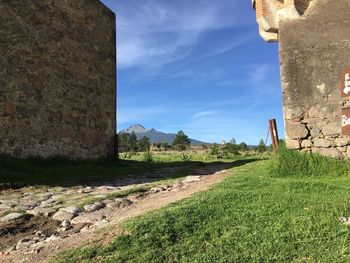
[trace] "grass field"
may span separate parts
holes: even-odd
[[[124,159],[122,153],[120,160],[116,162],[110,160],[104,159],[94,161],[82,160],[69,160],[57,157],[50,159],[33,158],[23,159],[15,158],[4,155],[0,155],[0,186],[10,186],[17,187],[29,185],[40,186],[71,186],[112,180],[126,176],[131,174],[135,177],[154,170],[166,167],[179,166],[183,166],[183,170],[178,171],[174,176],[189,173],[199,167],[204,163],[214,162],[218,161],[216,157],[205,153],[199,153],[187,152],[183,153],[177,152],[157,152],[152,154],[153,162],[146,162],[144,159],[144,153],[138,153],[131,156],[130,158]],[[235,160],[240,157],[233,157],[229,159],[220,159],[219,161],[227,162]],[[183,159],[184,154],[188,156],[188,160]]]
[[[192,161],[188,163],[183,162],[180,160],[172,159],[151,163],[132,160],[120,160],[116,162],[108,160],[87,161],[81,160],[76,161],[59,158],[54,158],[45,160],[39,158],[19,159],[2,155],[0,158],[0,186],[8,186],[18,187],[27,185],[42,186],[71,186],[83,184],[87,184],[97,182],[102,182],[117,179],[131,174],[135,177],[154,170],[172,166],[183,166],[184,170],[181,172],[192,170],[199,167],[202,163]],[[190,164],[191,168],[187,168]]]
[[[116,237],[112,244],[70,251],[56,258],[53,262],[196,262],[346,262],[350,262],[350,228],[339,221],[340,216],[350,217],[350,179],[345,168],[336,176],[331,171],[311,177],[309,171],[304,177],[302,166],[306,165],[311,170],[311,175],[316,175],[318,166],[311,167],[316,161],[304,161],[309,156],[294,157],[287,154],[278,160],[270,160],[253,163],[231,170],[232,175],[209,191],[198,194],[191,198],[165,208],[134,219],[125,223],[126,234]],[[277,168],[290,172],[283,176],[269,173]],[[332,164],[334,160],[322,159],[322,165]],[[301,166],[294,172],[288,171],[295,165]],[[287,158],[292,158],[295,163],[287,162]],[[337,163],[333,168],[344,163]]]

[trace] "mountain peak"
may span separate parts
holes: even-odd
[[[147,131],[147,129],[143,126],[140,124],[135,124],[126,129],[121,132],[131,133],[133,132],[138,133],[142,133]]]
[[[151,142],[157,143],[161,142],[162,143],[166,143],[164,142],[171,144],[176,136],[176,134],[169,133],[165,133],[157,130],[153,128],[152,129],[148,129],[143,126],[140,124],[134,124],[128,128],[120,131],[119,133],[130,133],[134,132],[138,138],[139,139],[145,136],[149,138],[150,138]],[[203,144],[207,144],[207,143],[191,139],[191,143],[195,145]]]

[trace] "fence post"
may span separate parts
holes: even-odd
[[[273,150],[276,153],[278,149],[278,146],[279,142],[277,126],[276,121],[275,119],[270,119],[269,122],[269,129],[270,131],[272,144]]]
[[[276,119],[274,119],[272,120],[273,128],[273,129],[275,140],[276,149],[278,149],[279,143],[279,137],[278,132]]]
[[[273,151],[274,152],[278,151],[276,149],[276,148],[274,136],[273,127],[272,121],[270,118],[269,123],[269,128],[271,139]]]

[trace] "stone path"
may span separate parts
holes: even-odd
[[[187,197],[196,192],[207,189],[208,186],[220,180],[231,164],[209,164],[194,175],[170,181],[164,184],[165,170],[155,172],[152,177],[157,177],[158,181],[144,183],[141,178],[136,181],[135,179],[123,182],[119,181],[98,186],[83,186],[68,188],[32,189],[10,191],[1,194],[1,210],[3,215],[0,219],[0,243],[0,262],[46,262],[47,257],[52,256],[53,251],[59,251],[83,244],[83,240],[87,241],[94,237],[96,230],[110,226],[125,219],[168,204]],[[142,189],[142,192],[133,193],[120,197],[120,193],[133,190]],[[172,172],[177,168],[171,168]]]

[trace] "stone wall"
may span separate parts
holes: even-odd
[[[348,14],[350,4],[349,0],[313,0],[306,11],[299,17],[286,17],[279,20],[278,29],[278,35],[281,72],[286,138],[287,147],[293,149],[337,157],[350,157],[350,108],[350,51],[350,18]],[[345,86],[349,88],[349,94],[344,93]]]
[[[73,158],[95,158],[113,155],[113,141],[116,125],[116,109],[115,105],[116,75],[115,15],[97,0],[24,0],[20,1],[2,0],[0,6],[0,152],[22,157],[31,156],[47,157],[57,155]]]
[[[349,0],[315,0],[314,4],[301,19],[281,21],[279,29],[279,48],[281,68],[281,75],[284,105],[286,141],[289,148],[298,149],[334,156],[350,156],[350,139],[349,134],[342,130],[342,109],[349,107],[349,98],[342,98],[342,89],[345,79],[344,70],[350,68],[350,18],[348,14],[350,4]]]

